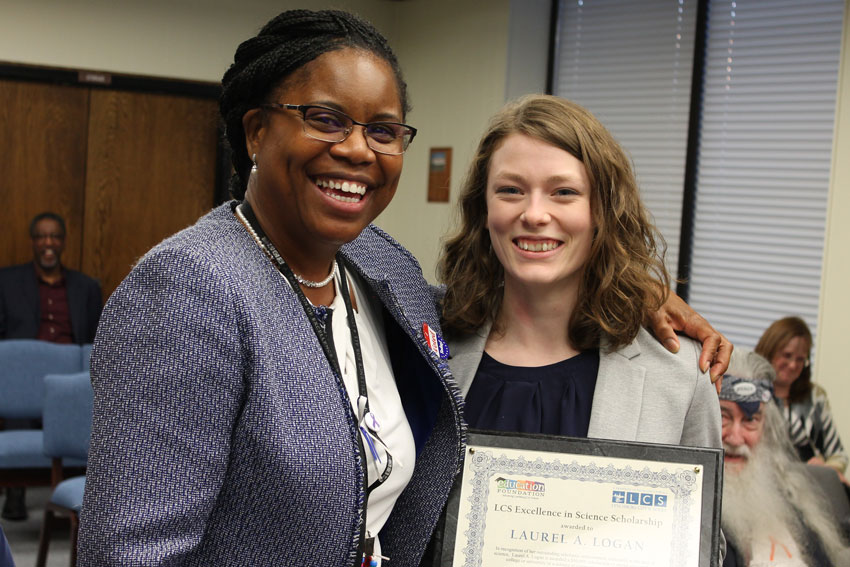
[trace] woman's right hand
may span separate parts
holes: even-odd
[[[648,315],[647,323],[660,342],[671,352],[677,352],[679,348],[679,342],[675,331],[680,331],[692,338],[702,343],[702,350],[699,361],[701,371],[709,371],[711,379],[719,394],[722,382],[722,377],[728,367],[733,347],[732,343],[724,336],[713,328],[709,322],[692,308],[674,292],[670,291],[666,301],[659,310]]]

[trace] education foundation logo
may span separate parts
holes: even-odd
[[[530,480],[514,479],[500,477],[495,480],[497,492],[501,494],[521,496],[525,497],[532,496],[543,496],[545,492],[545,483]]]
[[[616,504],[620,504],[632,506],[657,507],[667,507],[667,494],[633,492],[629,491],[612,490],[612,502]]]

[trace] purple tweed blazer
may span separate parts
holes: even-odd
[[[92,351],[92,379],[95,395],[92,439],[79,538],[79,564],[87,566],[218,566],[251,567],[292,565],[353,566],[364,494],[364,467],[359,455],[355,419],[343,386],[331,369],[295,295],[225,204],[145,254],[107,303]],[[447,364],[429,350],[421,326],[439,329],[433,298],[415,259],[381,230],[371,225],[341,251],[384,306],[387,338],[398,388],[418,446],[415,473],[381,533],[382,548],[394,567],[417,566],[458,470],[465,436],[461,399],[451,380]]]

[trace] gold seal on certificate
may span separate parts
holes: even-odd
[[[467,567],[491,567],[525,565],[554,566],[700,567],[719,564],[719,525],[722,452],[717,449],[703,449],[602,440],[470,432],[460,490],[455,490],[450,500],[442,547],[442,564]]]

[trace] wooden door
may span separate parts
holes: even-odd
[[[66,248],[62,258],[63,265],[79,270],[82,255],[87,129],[89,88],[61,86],[40,83],[5,80],[0,83],[0,215],[0,267],[32,260],[32,249],[28,224],[36,214],[46,211],[56,212],[66,219],[67,229]]]
[[[100,279],[106,299],[143,254],[159,241],[189,225],[212,207],[215,188],[217,133],[217,103],[213,100],[178,96],[103,90],[91,92],[90,117],[88,131],[88,169],[85,187],[85,230],[82,270]]]

